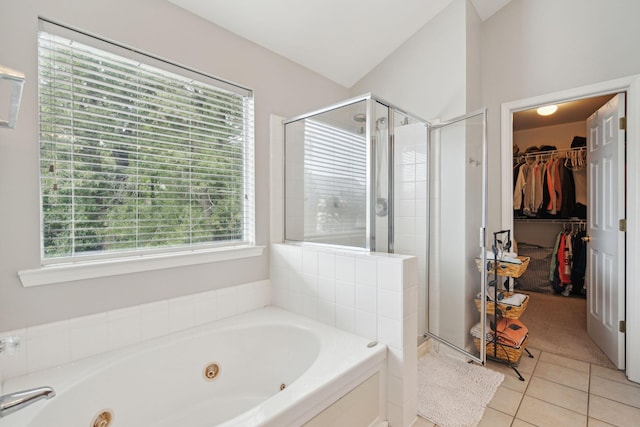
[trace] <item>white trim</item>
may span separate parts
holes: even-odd
[[[283,215],[284,207],[284,144],[284,127],[283,123],[286,118],[271,113],[270,118],[270,222],[270,243],[280,243],[284,241],[284,213]]]
[[[638,262],[640,255],[640,223],[639,219],[640,207],[640,75],[635,75],[627,92],[627,163],[627,198],[626,281],[626,323],[627,327],[626,342],[626,373],[629,379],[636,382],[640,382],[640,311],[637,304],[640,300],[640,266]]]
[[[627,77],[566,90],[502,104],[501,109],[501,192],[501,228],[506,229],[513,229],[512,167],[512,131],[513,127],[512,118],[513,112],[529,109],[544,104],[562,102],[612,93],[627,92],[627,206],[626,295],[627,306],[626,313],[626,372],[629,379],[640,383],[640,313],[636,309],[637,302],[640,301],[640,267],[637,262],[640,256],[640,222],[638,216],[640,212],[640,122],[640,74]]]
[[[123,258],[62,264],[47,265],[36,269],[19,271],[18,274],[24,287],[36,286],[133,273],[224,261],[261,256],[265,246],[251,246],[247,245],[212,249],[182,253],[157,254]]]

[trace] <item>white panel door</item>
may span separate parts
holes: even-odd
[[[625,318],[625,234],[619,230],[619,220],[625,218],[625,131],[620,129],[619,122],[621,117],[625,117],[625,94],[618,94],[587,120],[588,140],[588,232],[589,240],[586,279],[587,287],[587,327],[589,335],[620,370],[625,368],[624,333],[619,331],[619,322]]]

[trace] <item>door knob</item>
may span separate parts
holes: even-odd
[[[581,238],[582,240],[583,241],[588,243],[589,241],[590,243],[591,237],[588,235],[585,236]]]

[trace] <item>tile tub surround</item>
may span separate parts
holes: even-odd
[[[0,338],[8,336],[19,336],[20,344],[14,353],[0,353],[0,383],[7,379],[58,366],[90,356],[116,349],[192,327],[266,306],[271,304],[271,289],[269,279],[226,288],[140,305],[12,331],[0,332]]]
[[[412,256],[344,250],[314,246],[275,243],[271,245],[271,268],[272,304],[285,309],[387,345],[387,416],[392,426],[408,426],[416,417],[417,384],[416,380],[417,364],[417,259]]]

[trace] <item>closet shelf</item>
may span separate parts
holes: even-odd
[[[542,156],[563,154],[567,153],[576,152],[586,152],[586,145],[581,147],[577,147],[544,151],[533,152],[529,153],[520,153],[513,156],[514,159],[523,159],[534,158],[537,156]]]

